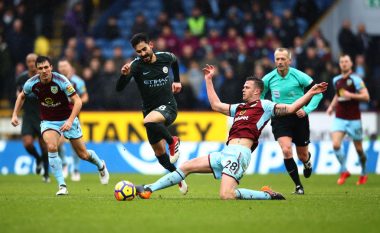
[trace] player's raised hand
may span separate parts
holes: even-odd
[[[213,75],[214,77],[215,71],[215,67],[212,65],[210,65],[206,64],[206,67],[203,68],[203,70],[205,77],[206,81],[208,79],[212,79]]]
[[[123,75],[128,75],[129,74],[131,69],[130,66],[131,64],[130,63],[126,63],[121,69],[122,76]]]
[[[14,127],[18,126],[20,123],[17,116],[12,116],[11,123]]]
[[[173,82],[172,85],[172,92],[175,94],[179,93],[181,91],[182,87],[181,83],[179,82]]]
[[[322,83],[316,84],[310,89],[310,92],[313,94],[318,94],[326,91],[328,86],[328,83],[324,82],[320,82]]]

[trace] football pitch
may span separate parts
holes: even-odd
[[[367,185],[355,186],[358,176],[353,176],[347,180],[346,184],[341,186],[336,185],[337,175],[312,175],[310,179],[302,179],[305,189],[305,195],[301,196],[291,194],[294,188],[290,179],[286,174],[270,175],[247,175],[242,179],[240,187],[258,189],[264,185],[269,185],[275,190],[283,193],[287,200],[283,201],[223,201],[218,198],[219,181],[213,179],[212,175],[192,175],[188,177],[189,193],[185,196],[181,195],[176,186],[153,193],[152,198],[146,201],[138,198],[128,202],[117,202],[113,195],[114,185],[121,180],[128,180],[136,184],[154,182],[160,176],[153,176],[129,174],[111,174],[110,184],[105,186],[100,184],[96,174],[82,174],[82,180],[78,182],[67,181],[70,195],[56,197],[57,186],[54,180],[49,184],[42,183],[41,178],[35,175],[21,176],[9,175],[0,177],[0,233],[38,233],[53,232],[57,233],[86,232],[96,233],[127,232],[230,232],[321,232],[325,233],[330,232],[378,232],[380,221],[380,175],[370,175]]]

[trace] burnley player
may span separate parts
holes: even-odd
[[[59,189],[56,195],[67,195],[68,191],[64,179],[62,172],[62,162],[58,155],[58,147],[61,134],[63,134],[65,138],[69,139],[75,151],[81,159],[86,160],[96,165],[99,171],[100,181],[103,184],[107,184],[109,180],[109,175],[104,161],[100,160],[97,154],[92,150],[87,150],[82,138],[82,133],[80,124],[77,116],[81,109],[82,103],[74,88],[68,79],[59,73],[53,72],[51,62],[48,57],[40,56],[36,59],[35,63],[37,70],[37,75],[29,79],[25,84],[22,91],[17,98],[12,116],[11,122],[13,126],[19,125],[18,114],[25,100],[26,96],[33,95],[38,98],[41,115],[41,133],[48,149],[49,164],[58,183]]]
[[[174,122],[177,116],[177,104],[175,99],[173,93],[179,93],[182,87],[180,82],[178,61],[174,54],[167,52],[153,52],[153,42],[149,40],[148,36],[143,33],[138,33],[133,36],[130,42],[135,51],[139,57],[135,59],[130,63],[125,64],[121,69],[121,75],[117,83],[116,90],[121,92],[133,77],[138,86],[143,102],[142,106],[144,119],[143,121],[146,129],[148,139],[160,164],[166,169],[171,172],[176,170],[174,163],[178,160],[179,154],[179,146],[180,142],[178,137],[171,135],[167,128],[170,125]],[[185,195],[188,189],[185,181],[178,182],[180,192]],[[169,67],[173,71],[174,81],[171,81],[169,75]],[[166,151],[166,142],[169,146],[169,157]]]
[[[356,183],[357,185],[366,184],[368,177],[366,171],[366,156],[363,149],[362,142],[362,132],[361,115],[359,107],[359,102],[368,102],[370,98],[368,91],[362,79],[358,76],[352,73],[352,67],[353,65],[351,59],[348,55],[340,55],[339,64],[341,70],[341,74],[333,78],[333,83],[336,93],[330,105],[327,110],[327,114],[331,115],[335,108],[335,118],[332,125],[331,134],[334,152],[341,166],[341,173],[340,177],[337,181],[337,184],[341,185],[345,183],[345,181],[350,175],[349,171],[346,168],[346,157],[341,146],[343,138],[346,134],[353,139],[354,146],[359,156],[360,163],[362,168],[361,175]]]
[[[260,200],[281,200],[285,199],[281,194],[273,191],[267,186],[260,191],[238,188],[239,181],[242,177],[250,162],[251,154],[257,146],[259,137],[263,128],[272,116],[280,116],[294,113],[307,103],[314,95],[322,92],[327,89],[327,83],[316,84],[303,96],[290,105],[284,104],[277,104],[268,100],[259,100],[264,87],[263,81],[255,77],[248,77],[243,87],[242,93],[244,103],[236,104],[230,104],[222,103],[218,97],[215,91],[212,80],[216,69],[212,66],[206,65],[204,72],[208,98],[213,110],[234,118],[234,122],[230,130],[227,145],[221,152],[214,152],[206,156],[199,157],[186,162],[175,171],[166,175],[155,182],[155,183],[143,186],[137,186],[137,191],[140,197],[145,199],[150,198],[152,192],[171,186],[181,181],[188,175],[192,173],[212,173],[216,179],[221,179],[221,184],[219,194],[221,199],[237,199]]]

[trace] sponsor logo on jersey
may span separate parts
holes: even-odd
[[[149,70],[148,72],[144,72],[141,74],[146,75],[150,73],[150,72]]]
[[[144,84],[149,86],[150,87],[155,87],[164,86],[168,81],[167,76],[166,78],[151,80],[144,80]]]
[[[166,75],[168,72],[168,67],[166,66],[164,66],[162,70]]]
[[[58,92],[58,87],[56,86],[51,86],[51,91],[54,95],[55,94]]]
[[[246,111],[247,110],[243,110],[239,112],[239,115],[244,115]]]
[[[249,118],[249,116],[239,116],[235,118],[234,122],[241,120],[243,120],[247,121]]]
[[[47,98],[45,98],[44,102],[41,102],[41,106],[42,105],[45,107],[56,107],[62,104],[61,103],[61,102],[54,103],[53,99],[49,97]]]

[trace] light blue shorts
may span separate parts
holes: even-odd
[[[361,120],[347,120],[339,118],[335,118],[333,122],[331,132],[341,131],[342,132],[346,133],[354,140],[362,140],[363,138],[363,134]]]
[[[80,124],[79,119],[76,117],[73,122],[71,129],[67,131],[63,132],[60,131],[60,127],[66,122],[66,120],[62,121],[51,121],[43,120],[40,125],[41,127],[41,135],[47,130],[54,130],[58,132],[60,134],[64,133],[63,134],[66,139],[74,139],[81,138],[82,136],[82,132]]]
[[[218,152],[213,152],[209,154],[209,159],[210,167],[212,168],[215,179],[219,179],[222,177],[222,173],[234,178],[239,184],[239,181],[242,177],[250,162],[251,156],[251,150],[246,147],[238,145],[227,145],[222,151]]]

